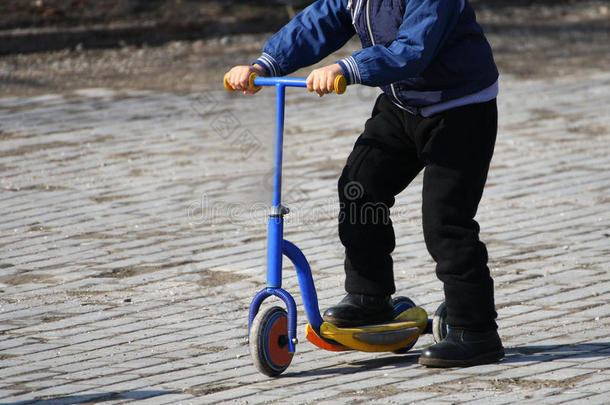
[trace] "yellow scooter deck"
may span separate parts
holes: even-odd
[[[307,330],[307,339],[316,345],[326,350],[337,351],[352,349],[367,352],[375,352],[394,351],[407,346],[416,340],[425,329],[428,321],[427,314],[421,307],[413,307],[402,312],[392,322],[383,324],[348,328],[341,328],[324,321],[320,327],[320,335],[324,338],[333,340],[344,346],[333,345],[326,342],[318,337],[308,324]]]

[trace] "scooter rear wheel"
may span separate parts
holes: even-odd
[[[442,302],[437,309],[434,315],[432,327],[433,335],[435,343],[439,343],[446,337],[448,329],[446,321],[447,313],[447,307],[445,302]]]
[[[271,377],[277,376],[287,369],[291,362],[294,354],[288,351],[288,339],[287,312],[281,307],[274,306],[258,313],[254,319],[250,329],[249,338],[249,345],[250,351],[254,364],[261,373]]]
[[[393,298],[392,302],[394,309],[395,315],[399,314],[410,308],[416,307],[416,305],[410,298],[402,296],[397,297]],[[408,352],[416,343],[417,339],[408,345],[392,352],[398,354],[404,354]]]

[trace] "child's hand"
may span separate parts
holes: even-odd
[[[343,74],[343,70],[339,64],[335,63],[336,64],[313,70],[309,75],[306,81],[307,89],[311,92],[317,92],[320,98],[325,94],[328,94],[334,91],[334,81],[337,76]]]
[[[252,73],[256,73],[260,76],[264,76],[265,72],[263,68],[260,65],[256,64],[251,66],[236,66],[231,69],[228,73],[226,77],[228,84],[235,90],[243,90],[244,94],[254,94],[260,90],[260,88],[255,90],[249,87],[249,78]]]

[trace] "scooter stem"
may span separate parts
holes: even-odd
[[[282,278],[283,236],[283,217],[286,211],[281,204],[281,190],[282,168],[283,146],[284,113],[285,99],[285,84],[280,83],[276,83],[276,130],[274,160],[272,205],[272,211],[268,221],[268,238],[267,261],[267,286],[277,288],[281,287]],[[256,78],[255,84],[259,85],[258,81],[263,78]]]

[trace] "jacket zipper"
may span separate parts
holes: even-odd
[[[357,0],[357,1],[352,14],[352,20],[354,26],[356,23],[356,19],[360,10],[362,3],[363,0]]]

